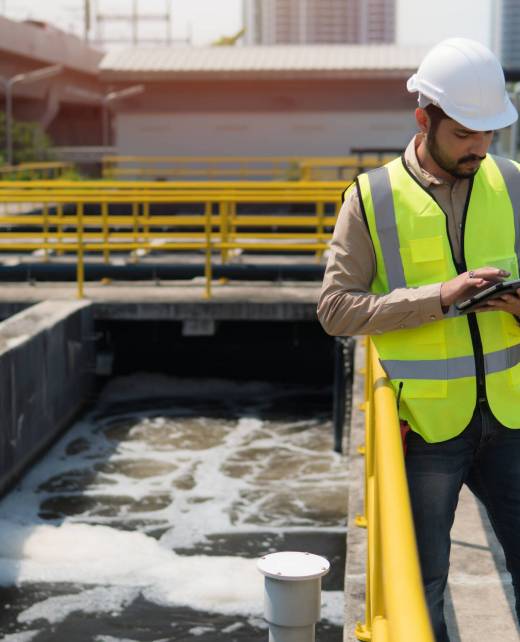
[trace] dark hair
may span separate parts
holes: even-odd
[[[438,127],[441,121],[444,119],[450,118],[441,108],[433,104],[429,104],[424,108],[430,119],[431,125],[431,132],[433,136],[436,132]]]

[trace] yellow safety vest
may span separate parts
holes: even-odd
[[[401,287],[411,288],[453,279],[457,273],[485,266],[493,266],[509,270],[512,279],[519,278],[520,230],[520,165],[506,159],[488,155],[471,183],[463,219],[462,240],[463,263],[456,266],[448,236],[446,215],[431,195],[410,172],[401,158],[358,177],[357,187],[376,255],[377,271],[371,287],[373,293],[384,294]],[[494,415],[502,424],[510,428],[520,428],[520,325],[512,315],[501,312],[488,312],[460,315],[453,306],[443,318],[412,329],[401,329],[373,336],[382,364],[396,391],[400,391],[400,416],[428,442],[444,441],[461,433],[470,421],[478,398],[485,396]]]

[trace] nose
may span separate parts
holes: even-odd
[[[473,137],[472,144],[470,149],[470,153],[476,155],[480,157],[484,157],[487,153],[491,143],[493,135],[492,132],[482,132],[477,136]]]

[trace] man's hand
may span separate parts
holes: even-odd
[[[517,317],[520,317],[520,289],[516,289],[516,294],[505,294],[502,296],[495,299],[491,299],[480,306],[476,311],[501,311],[509,313]]]
[[[506,277],[511,274],[507,271],[491,267],[483,267],[467,272],[463,273],[452,279],[442,283],[440,291],[440,300],[442,308],[446,308],[458,301],[469,298],[475,295],[481,290],[491,286],[498,282],[504,281]]]

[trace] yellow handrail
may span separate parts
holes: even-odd
[[[117,184],[105,190],[98,182],[99,190],[81,183],[65,187],[61,184],[53,188],[48,182],[40,182],[40,186],[15,184],[0,190],[0,205],[4,204],[4,213],[0,215],[0,250],[5,251],[29,251],[42,250],[47,259],[53,251],[59,255],[76,253],[78,264],[78,296],[84,296],[84,254],[93,252],[101,254],[105,263],[109,263],[111,251],[128,251],[135,261],[140,253],[181,251],[193,251],[204,255],[206,285],[205,296],[211,297],[212,262],[217,255],[224,264],[235,250],[269,253],[287,252],[292,254],[313,253],[320,262],[327,247],[340,206],[340,190],[309,184],[303,189],[287,189],[287,185],[252,184],[244,189],[190,184],[181,190],[151,186],[146,189],[133,189]],[[239,211],[236,206],[262,205],[276,203],[283,207],[285,215],[273,213],[252,214]],[[299,204],[300,213],[294,214],[283,204]],[[110,212],[109,206],[117,206],[117,213]],[[25,211],[14,210],[19,203]],[[155,205],[157,214],[149,209]]]
[[[0,166],[0,178],[6,175],[10,177],[25,175],[32,179],[39,177],[45,178],[54,177],[58,178],[66,171],[73,169],[73,163],[57,161],[46,161],[44,162],[30,162],[20,163],[16,165],[6,165]]]
[[[366,600],[365,624],[358,623],[355,633],[358,640],[376,642],[434,642],[423,590],[408,491],[395,394],[391,385],[380,364],[374,344],[370,340],[367,345],[365,407],[366,416],[365,471],[365,516],[368,536],[367,547]]]
[[[334,157],[280,156],[269,157],[241,156],[233,157],[201,156],[197,157],[177,156],[105,156],[102,160],[102,174],[103,178],[128,177],[151,177],[176,179],[190,177],[196,178],[203,177],[245,179],[255,176],[266,180],[280,178],[297,182],[303,179],[328,180],[332,175],[332,179],[351,179],[362,171],[379,166],[396,155],[386,155],[384,159],[364,154],[351,154],[346,156]]]

